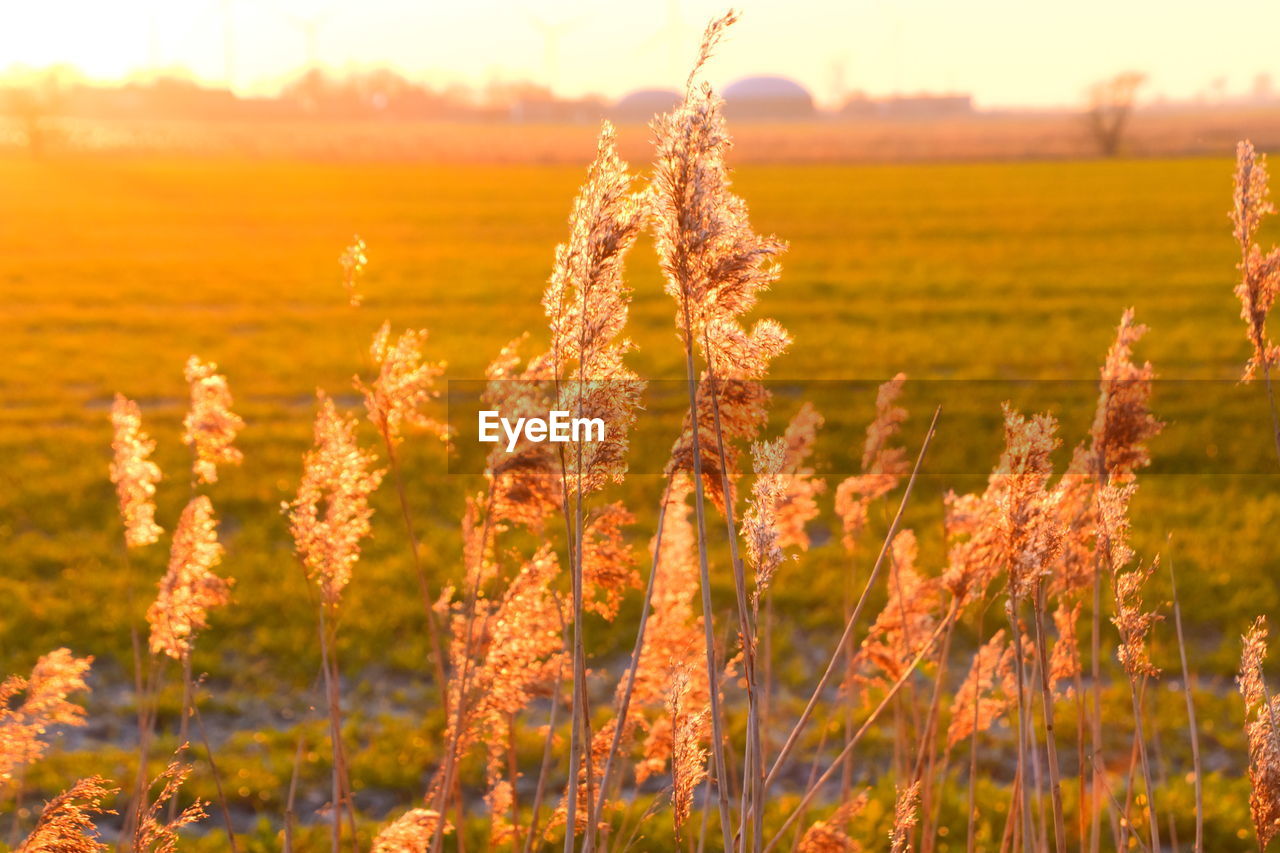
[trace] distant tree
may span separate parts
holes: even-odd
[[[1090,88],[1088,118],[1090,130],[1101,154],[1107,157],[1113,157],[1117,155],[1134,106],[1137,92],[1146,79],[1145,74],[1130,71],[1119,74],[1112,78],[1095,84]]]

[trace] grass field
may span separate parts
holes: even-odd
[[[210,718],[248,720],[259,735],[219,734],[237,808],[278,814],[292,759],[293,727],[303,725],[316,668],[314,612],[278,506],[296,489],[317,386],[342,394],[366,364],[368,339],[382,322],[430,329],[432,355],[449,360],[449,379],[476,379],[502,344],[526,330],[545,340],[538,300],[582,169],[554,166],[304,165],[269,161],[0,160],[0,379],[0,673],[20,671],[58,644],[98,657],[91,709],[128,704],[129,620],[142,614],[164,562],[160,547],[126,567],[110,482],[108,406],[116,390],[139,400],[160,448],[160,515],[168,528],[186,496],[180,422],[185,404],[182,364],[191,353],[219,362],[246,420],[243,469],[228,471],[212,493],[224,519],[225,573],[236,578],[235,605],[216,614],[195,663],[210,674]],[[1265,423],[1255,423],[1228,465],[1202,467],[1207,426],[1195,420],[1198,394],[1232,397],[1243,411],[1266,417],[1249,391],[1234,388],[1247,348],[1233,295],[1235,251],[1227,219],[1232,165],[1226,158],[1193,160],[889,166],[750,166],[737,174],[757,227],[790,241],[783,279],[767,299],[767,312],[791,330],[796,342],[772,373],[783,380],[882,380],[901,370],[917,380],[1093,380],[1124,307],[1152,329],[1138,350],[1165,379],[1217,381],[1177,387],[1168,433],[1153,448],[1157,461],[1134,506],[1140,553],[1166,549],[1179,566],[1195,665],[1204,674],[1205,702],[1226,703],[1240,635],[1256,613],[1275,611],[1280,595],[1266,547],[1280,518],[1280,496],[1265,472],[1275,469]],[[367,555],[352,586],[341,652],[359,710],[354,771],[374,813],[419,795],[440,721],[421,717],[422,615],[405,555],[396,548],[394,497],[383,490]],[[974,488],[997,452],[1001,385],[987,387],[988,435],[949,434],[945,414],[932,462],[957,476],[926,481],[912,511],[926,566],[940,566],[939,503],[944,487]],[[441,474],[443,451],[423,441],[408,447],[409,494],[429,527],[424,549],[437,580],[458,575],[456,518],[470,480]],[[646,377],[679,379],[684,368],[652,253],[642,248],[632,260],[634,365]],[[802,659],[809,631],[832,627],[840,613],[821,606],[840,585],[841,558],[831,549],[800,584],[779,583],[779,601],[805,606],[785,646]],[[73,765],[127,777],[130,715],[103,713],[79,743],[86,749],[40,765],[52,781]],[[370,246],[363,307],[347,306],[336,256],[355,232]],[[857,447],[874,398],[867,392],[836,414],[830,440]],[[1241,765],[1242,737],[1233,729],[1209,748]],[[655,481],[640,478],[623,493],[638,506],[654,506]],[[928,412],[913,409],[909,442],[917,441]],[[1073,444],[1088,425],[1084,410],[1071,424]],[[1174,649],[1163,635],[1156,652],[1166,662]],[[122,595],[131,572],[138,598]]]

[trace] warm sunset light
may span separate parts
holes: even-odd
[[[706,0],[115,0],[43,0],[0,7],[0,853],[1275,853],[1280,826],[1280,664],[1269,652],[1280,607],[1280,354],[1274,314],[1280,294],[1280,60],[1278,0],[1042,3],[1010,0],[759,0],[734,10]]]
[[[480,87],[494,80],[533,80],[570,95],[593,93],[615,97],[635,88],[676,85],[703,21],[721,8],[710,0],[659,0],[647,7],[569,0],[485,0],[448,4],[393,0],[365,0],[359,3],[306,0],[123,0],[110,3],[46,0],[9,6],[0,22],[0,66],[69,63],[96,79],[117,80],[158,69],[181,69],[204,81],[247,93],[273,91],[313,60],[332,70],[389,66],[415,79]],[[955,3],[938,0],[851,2],[769,0],[746,7],[740,35],[727,46],[711,78],[722,84],[749,74],[781,74],[797,79],[824,100],[853,89],[876,93],[915,91],[966,91],[984,105],[1062,105],[1076,102],[1090,82],[1125,68],[1139,68],[1150,77],[1149,95],[1184,98],[1248,91],[1262,73],[1280,79],[1274,35],[1280,31],[1280,6],[1269,0],[1229,0],[1212,8],[1197,0],[1087,0],[1056,6],[995,0]]]

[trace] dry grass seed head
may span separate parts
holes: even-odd
[[[966,679],[956,692],[951,706],[948,733],[948,744],[953,746],[977,732],[986,731],[1008,711],[1016,687],[1013,665],[1013,649],[1002,628],[977,650]]]
[[[190,654],[196,637],[207,625],[207,610],[229,603],[232,580],[219,577],[211,571],[222,561],[223,549],[218,540],[217,521],[209,497],[201,495],[192,499],[184,509],[174,533],[168,569],[160,582],[158,596],[146,613],[150,628],[150,650],[156,654],[164,654],[176,660],[183,660]]]
[[[423,353],[428,336],[427,330],[407,330],[393,341],[389,323],[384,323],[374,338],[370,350],[374,362],[378,367],[378,376],[368,385],[357,377],[354,382],[356,389],[362,393],[369,420],[392,447],[403,442],[405,428],[434,435],[442,440],[448,440],[449,427],[424,413],[424,407],[441,396],[436,381],[444,374],[445,362],[425,362]]]
[[[1006,445],[993,479],[996,485],[995,498],[1005,541],[1003,558],[1008,572],[1009,589],[1013,595],[1024,598],[1031,594],[1035,586],[1050,575],[1051,568],[1062,547],[1063,531],[1057,508],[1061,495],[1048,487],[1053,468],[1051,454],[1058,446],[1056,420],[1049,415],[1023,416],[1006,404],[1004,408]]]
[[[635,554],[624,539],[624,527],[635,522],[634,516],[618,501],[601,508],[593,514],[585,526],[583,540],[583,576],[585,607],[608,621],[616,617],[623,598],[628,590],[640,588],[640,580],[636,568]]]
[[[880,385],[877,391],[876,414],[866,431],[860,474],[849,477],[840,483],[835,494],[835,508],[842,522],[844,547],[851,553],[855,550],[857,542],[868,521],[868,512],[872,503],[892,491],[911,468],[903,448],[891,446],[907,416],[906,410],[896,404],[906,379],[905,374],[899,373],[892,379]]]
[[[826,482],[814,476],[814,470],[805,463],[813,453],[818,431],[825,420],[810,403],[806,402],[790,422],[784,434],[785,450],[781,468],[783,489],[776,508],[776,524],[778,531],[778,545],[783,548],[794,547],[807,551],[811,541],[805,526],[821,513],[816,498],[826,490]]]
[[[677,838],[691,811],[694,794],[707,775],[708,750],[705,745],[711,733],[709,706],[700,702],[691,702],[691,681],[688,667],[675,671],[667,697],[667,709],[671,719],[672,733],[672,803],[674,824]]]
[[[356,438],[356,422],[353,417],[341,415],[330,398],[322,392],[317,392],[319,407],[314,427],[314,446],[304,457],[304,472],[295,500],[286,505],[296,549],[310,578],[319,586],[324,604],[335,608],[360,556],[360,541],[369,534],[372,511],[368,498],[381,481],[384,472],[373,469],[374,457],[360,448]]]
[[[242,463],[242,453],[232,445],[245,422],[231,410],[232,398],[226,378],[217,372],[217,365],[212,362],[203,362],[193,354],[186,364],[184,375],[190,389],[190,409],[184,420],[183,442],[192,449],[194,455],[193,474],[199,483],[215,483],[218,478],[218,465],[234,466]]]
[[[196,800],[170,820],[163,818],[162,814],[178,793],[191,772],[190,766],[174,759],[147,787],[148,796],[158,783],[163,786],[156,798],[142,811],[140,819],[135,829],[132,849],[137,853],[174,853],[178,850],[179,834],[183,828],[203,820],[206,816],[204,801]],[[185,750],[185,744],[178,752]]]
[[[848,835],[846,831],[850,822],[864,810],[869,800],[869,792],[863,791],[855,797],[843,803],[827,819],[815,821],[806,831],[799,843],[799,853],[861,853],[863,846]]]
[[[908,853],[911,849],[911,839],[912,831],[919,819],[918,811],[921,783],[917,781],[907,787],[899,789],[895,803],[894,820],[889,836],[891,853]]]
[[[415,808],[409,810],[393,821],[382,828],[373,840],[372,853],[425,853],[429,850],[440,822],[439,812],[423,808]],[[444,835],[453,832],[453,825],[446,820],[443,830]]]
[[[1138,367],[1132,360],[1132,347],[1148,331],[1146,326],[1135,324],[1133,308],[1123,313],[1114,343],[1110,348],[1100,372],[1100,394],[1090,434],[1091,473],[1101,482],[1125,483],[1132,479],[1136,470],[1149,464],[1150,458],[1146,443],[1161,431],[1163,424],[1154,417],[1150,409],[1154,371],[1149,361]]]
[[[109,469],[109,477],[116,488],[121,518],[124,524],[126,545],[131,548],[144,546],[156,542],[163,531],[155,522],[155,485],[161,478],[160,469],[150,458],[155,449],[155,442],[142,430],[140,410],[136,402],[116,394],[110,415],[113,427],[113,460]]]
[[[92,657],[77,658],[67,649],[61,648],[42,656],[37,662],[28,678],[12,676],[0,683],[0,784],[9,781],[17,769],[28,765],[39,759],[46,751],[48,730],[55,726],[80,726],[84,724],[84,710],[67,699],[70,694],[88,690],[84,678],[92,663]]]
[[[1141,675],[1158,676],[1160,671],[1151,661],[1147,642],[1148,636],[1153,626],[1164,618],[1159,613],[1144,609],[1143,588],[1159,566],[1158,557],[1144,567],[1139,566],[1131,571],[1117,574],[1115,578],[1116,614],[1112,620],[1119,630],[1121,641],[1117,648],[1118,659],[1130,677],[1135,678]]]
[[[780,544],[780,535],[777,511],[786,489],[782,472],[786,448],[785,439],[780,438],[773,441],[756,444],[753,448],[755,477],[748,508],[743,520],[742,535],[745,542],[748,561],[755,573],[754,599],[757,604],[768,589],[776,571],[783,561],[784,554]]]
[[[46,804],[33,830],[17,848],[17,853],[104,853],[111,848],[101,841],[93,820],[94,815],[115,813],[103,807],[103,801],[117,792],[105,779],[96,776],[79,780],[70,788],[57,795]]]
[[[776,259],[786,247],[779,240],[755,234],[750,225],[745,202],[731,191],[726,157],[731,145],[723,114],[723,102],[708,85],[695,85],[697,75],[728,26],[737,19],[732,13],[709,24],[682,103],[652,123],[657,152],[650,192],[652,229],[667,292],[677,303],[676,327],[686,346],[699,349],[713,373],[758,379],[764,376],[771,361],[784,351],[791,339],[778,323],[762,319],[748,331],[738,319],[753,308],[761,291],[767,289],[780,274]]]
[[[1239,247],[1241,259],[1237,265],[1241,278],[1234,291],[1241,303],[1241,315],[1246,324],[1248,337],[1253,351],[1243,373],[1243,380],[1253,379],[1259,369],[1268,371],[1280,355],[1280,349],[1270,341],[1266,324],[1280,284],[1280,248],[1273,248],[1265,254],[1255,240],[1262,222],[1276,211],[1269,198],[1268,175],[1265,155],[1258,154],[1250,142],[1244,140],[1238,144],[1233,203],[1231,218],[1234,226],[1233,235]]]
[[[554,268],[541,300],[550,325],[551,350],[548,356],[554,376],[568,381],[560,386],[556,408],[583,418],[598,418],[605,423],[604,435],[597,440],[571,442],[565,446],[566,488],[594,492],[608,481],[620,482],[626,471],[626,450],[644,384],[622,361],[632,344],[621,336],[627,317],[631,292],[623,280],[623,260],[643,228],[645,203],[631,191],[632,177],[618,155],[613,127],[606,122],[602,128],[596,157],[570,214],[570,241],[557,247]]]
[[[1245,706],[1245,730],[1249,747],[1249,773],[1251,784],[1250,808],[1260,849],[1265,849],[1280,831],[1280,735],[1275,722],[1280,711],[1280,702],[1269,696],[1262,667],[1267,651],[1268,630],[1265,617],[1259,616],[1244,636],[1240,670],[1237,681]]]
[[[706,493],[722,512],[726,505],[715,417],[718,406],[720,435],[723,439],[724,462],[731,493],[727,502],[733,504],[736,494],[735,484],[739,476],[740,443],[754,440],[767,419],[771,395],[762,382],[755,380],[713,378],[705,372],[697,387],[698,434],[701,454],[701,465]],[[686,410],[681,434],[674,443],[665,473],[669,476],[679,473],[693,474],[694,468],[693,439],[693,418]]]
[[[486,470],[491,496],[491,520],[494,524],[509,521],[523,525],[536,532],[541,531],[547,519],[562,508],[564,485],[558,459],[550,443],[531,442],[522,434],[521,440],[510,454],[500,442],[488,455]],[[552,376],[549,357],[545,356],[531,359],[522,367],[520,349],[527,335],[507,343],[486,370],[487,383],[480,399],[487,409],[498,411],[506,418],[543,417],[552,406]]]

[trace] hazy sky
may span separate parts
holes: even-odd
[[[578,0],[204,0],[0,0],[0,67],[71,62],[92,77],[118,79],[155,67],[184,67],[207,83],[227,80],[225,20],[232,21],[233,84],[241,92],[270,91],[308,63],[307,28],[313,25],[318,63],[333,69],[390,65],[417,79],[482,86],[492,80],[532,79],[571,94],[591,92],[612,96],[643,86],[679,85],[705,20],[727,8],[724,0],[651,0],[647,3],[609,3]],[[1149,74],[1148,96],[1188,97],[1211,91],[1215,80],[1225,80],[1228,93],[1243,93],[1265,71],[1280,84],[1280,0],[940,0],[736,0],[744,16],[708,73],[719,85],[749,74],[784,74],[800,80],[822,101],[841,89],[881,94],[896,91],[970,91],[983,106],[1071,104],[1078,101],[1089,82],[1132,67]]]

